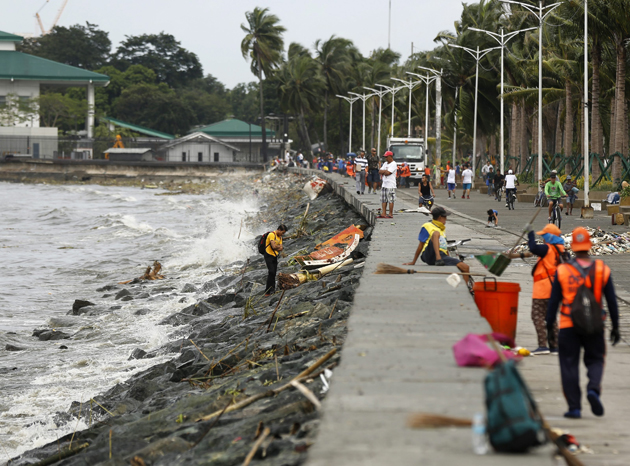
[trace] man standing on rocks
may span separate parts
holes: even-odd
[[[383,178],[381,192],[381,200],[382,206],[381,215],[377,216],[377,218],[385,219],[386,218],[393,218],[394,203],[396,198],[396,183],[397,165],[393,160],[393,152],[387,151],[384,155],[386,161],[381,166],[379,173]],[[389,204],[389,215],[387,215],[387,207]]]
[[[433,220],[424,224],[422,227],[418,238],[419,244],[412,262],[403,264],[404,265],[415,265],[419,256],[423,262],[429,265],[444,266],[455,266],[463,273],[469,273],[470,269],[468,265],[458,259],[448,255],[447,244],[447,239],[445,233],[445,226],[447,218],[450,214],[442,207],[438,206],[433,209],[431,213]],[[464,277],[467,283],[470,277],[467,275]]]
[[[276,278],[278,263],[278,256],[281,251],[283,251],[282,237],[289,229],[282,223],[276,230],[268,233],[266,240],[266,246],[264,256],[265,262],[268,269],[268,274],[265,292],[265,296],[271,296],[275,291]]]
[[[377,193],[378,185],[380,181],[380,177],[379,173],[380,163],[378,155],[376,149],[372,147],[371,154],[367,157],[368,171],[367,178],[369,193]]]
[[[365,170],[367,166],[368,162],[365,156],[365,151],[361,151],[359,156],[355,158],[355,170],[356,188],[357,194],[363,195],[365,190],[366,172]]]

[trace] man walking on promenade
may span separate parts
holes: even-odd
[[[275,231],[269,232],[266,239],[266,246],[264,256],[265,262],[268,269],[268,274],[265,292],[265,296],[271,296],[275,291],[275,286],[278,263],[278,256],[281,251],[283,251],[282,237],[288,229],[285,225],[281,224]]]
[[[566,215],[572,215],[573,207],[574,204],[577,199],[577,186],[575,180],[572,180],[571,175],[567,175],[563,188],[567,194],[567,208]]]
[[[531,354],[540,355],[558,352],[558,325],[554,322],[551,334],[547,335],[546,317],[550,296],[558,265],[565,250],[564,241],[561,236],[561,230],[553,224],[547,224],[543,230],[535,233],[543,238],[545,244],[537,244],[533,230],[528,226],[528,246],[530,251],[539,258],[533,270],[533,287],[531,316],[538,338],[538,348]]]
[[[483,165],[481,172],[485,183],[487,181],[488,175],[489,170],[491,166],[487,160],[484,166]]]
[[[448,199],[451,199],[451,191],[453,195],[453,199],[455,199],[456,179],[456,170],[452,167],[448,168],[447,181]]]
[[[397,165],[393,160],[393,154],[390,150],[384,153],[386,160],[381,166],[379,173],[383,178],[381,192],[381,200],[382,206],[381,215],[376,218],[393,218],[393,210],[396,197],[396,183]],[[387,215],[387,207],[389,204],[389,215]]]
[[[461,176],[462,180],[463,190],[462,199],[465,198],[470,199],[470,196],[469,196],[472,185],[473,172],[468,164],[464,164],[464,169]]]
[[[606,297],[612,325],[610,340],[613,346],[620,341],[617,301],[610,269],[600,260],[592,261],[589,254],[592,245],[588,231],[582,227],[577,227],[572,234],[572,249],[576,255],[575,259],[558,266],[549,302],[546,321],[548,329],[553,327],[560,304],[559,337],[559,359],[563,391],[569,408],[564,417],[577,419],[581,417],[581,392],[579,380],[580,349],[584,348],[584,362],[587,368],[587,399],[595,416],[603,416],[605,410],[600,398],[606,350],[604,331],[604,320],[606,316],[602,306],[602,295]],[[590,311],[601,315],[601,319],[588,319],[587,306]],[[592,324],[588,330],[581,322],[580,316],[588,320]]]
[[[503,184],[504,177],[501,173],[499,169],[497,169],[497,171],[493,178],[494,190],[495,200],[499,200],[500,191]]]
[[[369,191],[368,194],[377,192],[378,185],[380,181],[379,169],[380,163],[378,155],[376,149],[372,147],[370,155],[367,158],[367,164],[368,168],[367,179]]]
[[[415,265],[419,256],[423,262],[429,265],[444,266],[455,266],[463,273],[469,273],[470,267],[460,260],[448,255],[447,245],[447,241],[445,233],[445,226],[447,218],[450,214],[442,207],[438,206],[433,209],[431,213],[433,220],[422,225],[422,227],[418,237],[419,243],[412,262],[403,264],[404,265]],[[470,276],[466,275],[464,278],[468,282]]]
[[[367,166],[367,160],[365,157],[365,151],[361,151],[359,156],[355,158],[355,172],[356,186],[357,194],[363,195],[365,190],[366,172],[365,170]]]

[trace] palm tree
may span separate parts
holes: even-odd
[[[262,131],[262,153],[264,162],[267,162],[266,139],[266,130],[263,93],[263,72],[266,78],[277,68],[281,61],[284,44],[282,34],[286,29],[278,24],[280,19],[276,16],[268,13],[268,8],[263,9],[256,7],[253,11],[245,13],[247,24],[242,24],[241,28],[246,34],[241,44],[241,51],[244,58],[251,60],[251,71],[258,77],[260,98],[260,115]]]
[[[317,40],[315,43],[315,57],[325,82],[324,99],[324,114],[323,131],[324,147],[329,151],[327,124],[328,122],[329,94],[338,94],[342,86],[345,76],[348,72],[351,64],[351,58],[349,50],[353,46],[351,41],[343,38],[338,38],[333,35],[327,41]]]
[[[306,124],[305,114],[314,110],[319,106],[321,95],[325,88],[325,82],[319,72],[318,64],[304,49],[293,45],[290,49],[295,53],[290,54],[289,60],[284,63],[277,75],[279,83],[279,93],[283,110],[299,115],[299,126],[301,130],[301,136],[306,146],[308,153],[312,155],[312,148],[308,128]]]

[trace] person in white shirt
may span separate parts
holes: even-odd
[[[451,191],[453,195],[453,199],[455,199],[456,177],[456,172],[455,168],[451,167],[448,171],[447,179],[448,199],[451,199]]]
[[[387,161],[383,163],[380,168],[379,173],[382,177],[381,200],[382,206],[381,215],[377,216],[377,218],[385,219],[388,218],[393,218],[393,210],[396,197],[396,183],[397,165],[393,160],[393,153],[390,151],[386,151],[384,155]],[[387,207],[389,204],[389,215],[387,215]]]
[[[485,182],[487,180],[489,171],[491,166],[489,162],[487,161],[485,165],[482,168],[481,172],[484,179]]]
[[[516,194],[516,188],[519,184],[516,175],[514,175],[512,170],[509,170],[507,174],[504,179],[504,183],[506,194],[506,207],[511,208],[507,200],[511,193]]]
[[[468,164],[464,164],[465,169],[463,171],[461,176],[462,180],[463,190],[462,199],[466,198],[470,200],[470,191],[472,184],[473,173]]]
[[[357,194],[363,195],[365,190],[366,173],[366,169],[368,162],[365,156],[365,152],[361,151],[359,156],[355,158],[355,172],[356,188]]]

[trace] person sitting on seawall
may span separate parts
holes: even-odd
[[[487,211],[488,219],[487,227],[498,227],[498,211],[496,210],[490,209]]]
[[[470,269],[469,266],[457,258],[448,256],[447,243],[447,239],[445,234],[446,222],[447,218],[450,214],[442,207],[438,206],[433,209],[431,213],[434,220],[423,225],[419,234],[419,244],[412,262],[402,264],[405,265],[415,265],[419,256],[427,265],[445,266],[455,266],[463,273],[468,274]],[[468,282],[469,276],[465,274],[464,279]]]
[[[588,231],[582,227],[578,227],[572,231],[572,249],[576,255],[574,259],[558,266],[549,302],[546,319],[548,329],[552,328],[556,320],[559,304],[560,310],[559,333],[558,337],[559,347],[559,361],[563,391],[569,408],[563,417],[576,419],[581,417],[581,393],[579,381],[580,350],[584,348],[584,362],[587,368],[587,399],[595,416],[604,416],[604,407],[600,398],[606,351],[606,345],[604,333],[604,322],[606,315],[602,306],[602,297],[605,295],[612,324],[610,340],[614,347],[620,340],[618,306],[610,269],[602,260],[592,261],[589,255],[592,245]],[[574,319],[573,312],[586,316],[574,304],[579,289],[584,282],[591,291],[601,311],[601,328],[587,335],[580,323],[580,319]],[[580,297],[585,298],[587,293],[582,293]]]
[[[557,355],[558,349],[558,328],[556,323],[548,335],[545,320],[550,296],[557,268],[565,251],[564,241],[561,235],[561,231],[555,224],[547,224],[542,231],[535,233],[543,238],[544,244],[538,244],[533,231],[529,225],[525,228],[528,234],[528,246],[530,251],[539,258],[532,272],[534,282],[533,287],[531,317],[538,337],[538,348],[531,354],[540,355],[552,353]]]
[[[561,182],[557,178],[557,173],[555,170],[550,173],[550,181],[546,183],[544,191],[547,198],[549,202],[548,211],[549,216],[548,221],[551,222],[552,220],[552,210],[556,202],[558,203],[560,210],[561,214],[563,209],[562,201],[561,197],[568,196],[564,190]]]

